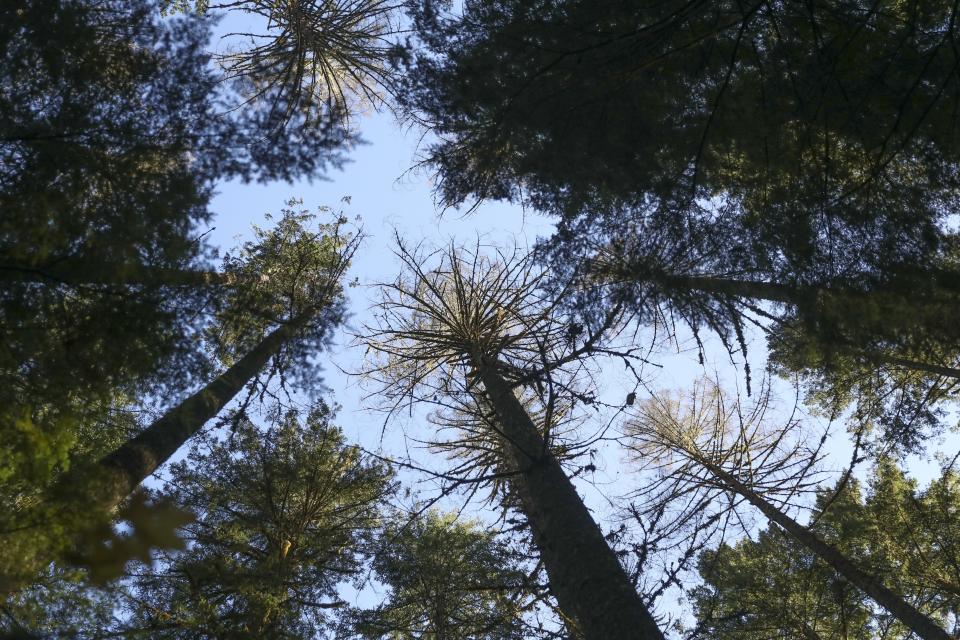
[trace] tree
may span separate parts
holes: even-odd
[[[882,439],[903,451],[917,450],[926,439],[941,430],[939,403],[950,401],[960,375],[960,335],[947,320],[960,300],[948,271],[916,269],[887,273],[882,279],[866,280],[856,284],[802,285],[709,274],[713,255],[673,256],[667,251],[663,260],[652,262],[643,255],[656,247],[656,234],[643,240],[644,248],[624,244],[599,250],[590,262],[588,281],[611,289],[597,297],[595,286],[583,306],[599,303],[602,308],[626,299],[633,301],[641,317],[651,318],[671,314],[687,322],[695,332],[704,327],[716,331],[730,352],[747,349],[744,337],[747,325],[759,325],[766,333],[772,369],[786,375],[799,374],[808,391],[808,399],[836,414],[854,400],[860,419],[877,421]]]
[[[337,586],[357,573],[370,549],[374,530],[380,526],[382,504],[392,489],[391,472],[384,464],[364,460],[358,448],[346,444],[340,430],[331,424],[332,412],[325,404],[316,405],[304,418],[292,412],[278,418],[265,432],[240,416],[231,435],[208,446],[198,442],[189,458],[171,468],[171,484],[176,502],[199,513],[197,521],[187,527],[189,550],[168,555],[159,573],[148,570],[134,578],[135,608],[129,624],[133,628],[157,628],[152,637],[173,638],[213,637],[218,638],[299,638],[312,636],[325,625],[325,612],[346,606],[337,598]]]
[[[347,445],[340,430],[330,422],[334,412],[320,401],[305,414],[275,409],[267,427],[258,427],[240,412],[230,417],[231,428],[195,441],[187,458],[171,466],[166,496],[176,504],[198,516],[181,531],[190,545],[182,551],[164,553],[103,592],[81,582],[73,601],[105,602],[114,619],[83,621],[61,615],[56,605],[59,594],[36,593],[40,611],[29,606],[36,586],[9,604],[24,630],[48,631],[65,636],[72,626],[84,637],[146,635],[157,638],[310,638],[332,625],[327,614],[347,606],[337,598],[337,586],[359,572],[372,548],[375,530],[381,526],[381,509],[393,490],[392,472],[386,465],[364,459],[357,447]]]
[[[394,408],[442,395],[461,408],[472,404],[493,408],[485,423],[493,425],[499,475],[506,477],[514,503],[525,518],[570,632],[589,638],[661,638],[660,631],[551,448],[550,420],[536,426],[517,395],[523,387],[539,397],[548,419],[559,397],[575,390],[561,368],[568,363],[576,371],[576,363],[600,337],[592,333],[585,339],[552,316],[556,302],[537,294],[544,277],[528,260],[491,259],[456,248],[424,254],[409,250],[400,242],[398,253],[405,271],[395,281],[384,285],[378,327],[370,329],[363,339],[379,358],[367,373],[382,384],[382,393]],[[579,391],[574,398],[584,402],[590,395]]]
[[[54,637],[63,638],[93,636],[110,631],[118,603],[112,592],[92,587],[87,579],[86,572],[80,569],[52,567],[36,577],[33,584],[13,596],[4,598],[0,607],[0,639],[15,640]]]
[[[222,179],[262,180],[314,176],[341,160],[341,151],[351,142],[341,126],[329,117],[298,131],[276,132],[268,111],[237,102],[237,95],[212,72],[204,51],[209,23],[199,19],[158,20],[155,4],[146,0],[45,0],[8,2],[0,11],[0,77],[5,88],[0,99],[0,226],[0,325],[4,346],[0,358],[0,482],[43,487],[66,468],[82,444],[77,436],[92,425],[108,423],[112,410],[142,397],[179,394],[209,372],[196,341],[218,292],[210,287],[191,288],[159,279],[129,280],[128,274],[205,269],[211,253],[199,231],[210,220],[207,205],[215,182]],[[114,280],[78,280],[77,264],[100,272],[113,269]]]
[[[372,610],[358,612],[356,627],[364,638],[403,640],[419,638],[434,640],[517,640],[528,637],[522,617],[528,598],[527,577],[522,568],[523,556],[475,522],[458,522],[455,515],[430,511],[411,520],[399,519],[384,530],[377,545],[372,564],[377,580],[387,586],[389,593],[385,602]]]
[[[234,288],[220,318],[216,338],[220,359],[229,367],[195,393],[178,403],[153,423],[92,463],[81,465],[60,477],[54,487],[29,501],[13,504],[4,526],[4,551],[0,556],[4,591],[14,590],[44,563],[68,555],[83,563],[104,544],[103,527],[108,513],[112,511],[249,384],[251,394],[256,393],[259,375],[272,360],[271,376],[278,375],[287,383],[315,376],[318,365],[308,359],[329,340],[331,330],[342,318],[342,278],[356,246],[355,240],[341,233],[342,217],[312,233],[307,226],[313,215],[288,210],[273,230],[257,230],[257,240],[246,245],[240,257],[228,259],[229,270],[244,275],[246,286]],[[92,542],[93,552],[83,548]]]
[[[227,77],[237,82],[247,99],[266,105],[282,126],[302,120],[307,124],[329,112],[344,118],[365,105],[380,106],[384,100],[383,92],[392,92],[395,84],[391,62],[397,46],[389,40],[400,29],[392,22],[400,4],[385,0],[340,0],[319,2],[315,0],[247,0],[225,3],[212,3],[207,0],[160,0],[164,12],[239,13],[253,19],[255,27],[227,36],[248,41],[217,57]]]
[[[873,4],[826,2],[814,5],[665,2],[640,6],[628,2],[600,5],[579,0],[538,3],[509,0],[501,2],[466,2],[461,15],[451,15],[448,2],[420,1],[412,10],[419,48],[413,49],[405,104],[441,137],[428,151],[442,177],[444,201],[455,204],[469,197],[520,198],[563,218],[621,216],[635,208],[637,222],[665,216],[664,225],[719,212],[747,223],[756,242],[746,260],[787,262],[794,271],[839,268],[859,248],[859,261],[870,265],[877,242],[894,241],[905,251],[934,249],[956,176],[950,168],[960,150],[951,132],[956,120],[951,104],[959,89],[951,43],[956,28],[952,4],[935,1]]]
[[[910,637],[912,632],[892,617],[873,607],[845,578],[779,527],[771,525],[754,540],[745,540],[701,554],[698,570],[705,583],[689,592],[695,607],[699,631],[709,637],[765,638],[774,633],[811,640],[832,637]],[[923,492],[889,459],[875,466],[866,495],[857,481],[820,493],[811,519],[813,531],[886,578],[919,608],[944,621],[956,620],[957,600],[956,546],[952,521],[956,510],[948,505],[956,499],[957,478],[949,468]]]
[[[618,303],[632,303],[641,317],[674,312],[698,329],[714,328],[728,344],[742,339],[744,325],[759,318],[771,327],[776,367],[809,376],[812,391],[843,400],[861,396],[860,412],[882,420],[896,443],[917,446],[937,420],[929,406],[948,395],[960,356],[957,331],[942,320],[958,309],[956,240],[946,216],[956,208],[956,113],[951,106],[958,95],[955,10],[949,2],[791,3],[595,3],[577,0],[537,3],[509,1],[464,3],[461,15],[450,14],[450,3],[423,1],[413,7],[418,46],[410,51],[404,102],[413,117],[437,134],[426,155],[439,174],[441,199],[448,205],[483,197],[521,201],[558,218],[558,232],[540,247],[562,283],[575,273],[588,275],[581,309],[601,315]],[[876,312],[865,327],[850,321],[849,313]],[[614,256],[613,271],[587,268]],[[827,290],[828,301],[805,295]],[[881,368],[880,380],[864,373]]]
[[[791,518],[774,500],[785,506],[798,491],[808,471],[816,461],[816,456],[796,456],[797,448],[787,447],[784,431],[764,429],[762,411],[743,412],[738,404],[726,402],[717,385],[704,385],[692,393],[692,401],[686,409],[678,401],[656,398],[641,405],[636,420],[628,424],[627,431],[635,440],[634,448],[641,456],[662,459],[679,458],[678,474],[686,477],[696,487],[706,487],[714,492],[731,492],[746,501],[834,570],[848,582],[886,609],[892,617],[922,638],[945,640],[950,637],[943,627],[884,583],[885,574],[873,572],[841,549],[823,539],[814,531]]]

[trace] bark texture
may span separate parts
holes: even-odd
[[[943,628],[898,595],[883,585],[879,579],[863,571],[835,547],[820,539],[817,535],[788,516],[755,492],[731,474],[714,465],[701,461],[708,470],[730,488],[756,507],[770,520],[777,524],[848,580],[852,584],[861,590],[924,640],[949,640],[953,637]]]
[[[555,595],[562,611],[571,621],[576,633],[588,640],[662,640],[662,634],[571,482],[551,452],[510,386],[491,363],[475,357],[475,368],[502,428],[503,451],[506,464],[512,470],[511,483],[529,523]]]

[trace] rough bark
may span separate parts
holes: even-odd
[[[837,548],[820,539],[817,535],[788,516],[731,474],[711,463],[701,460],[703,465],[729,488],[742,496],[759,510],[770,520],[776,523],[850,582],[870,597],[911,630],[925,640],[949,640],[953,637],[927,616],[882,584],[878,578],[865,572],[858,567]]]
[[[549,578],[551,588],[565,616],[569,618],[578,633],[587,640],[662,640],[662,634],[571,482],[545,444],[534,424],[509,385],[496,370],[495,365],[481,358],[474,358],[475,369],[502,428],[503,451],[506,464],[513,472],[511,483],[530,526]]]

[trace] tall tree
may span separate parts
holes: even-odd
[[[885,609],[904,626],[922,638],[944,640],[950,637],[941,625],[889,586],[886,574],[874,571],[793,518],[781,506],[799,491],[799,483],[817,458],[799,459],[788,449],[784,452],[785,436],[777,428],[765,433],[763,412],[741,412],[741,406],[726,401],[716,385],[704,385],[693,393],[688,407],[675,400],[656,398],[642,404],[636,419],[627,426],[628,432],[635,440],[636,450],[643,456],[679,459],[680,473],[687,476],[692,484],[711,487],[714,492],[731,492],[753,506],[846,580]],[[791,467],[800,467],[798,481],[777,481],[775,474]],[[764,467],[775,472],[773,477],[767,477]]]
[[[318,365],[310,359],[330,338],[331,330],[342,318],[342,278],[357,243],[341,232],[342,218],[315,231],[309,230],[310,213],[287,210],[273,230],[257,230],[257,240],[247,243],[240,255],[228,259],[229,270],[243,275],[244,286],[232,288],[227,306],[221,311],[213,342],[227,368],[202,388],[168,410],[162,417],[97,459],[78,466],[63,474],[49,491],[14,503],[4,519],[4,551],[0,555],[4,592],[15,588],[42,564],[70,552],[84,562],[86,543],[102,544],[101,528],[108,513],[115,508],[248,385],[254,394],[260,373],[272,362],[269,374],[280,376],[285,384],[316,377]]]
[[[956,97],[959,93],[955,6],[935,0],[872,3],[822,2],[809,4],[720,2],[594,3],[581,0],[466,2],[456,15],[448,3],[425,0],[412,9],[419,46],[411,51],[405,102],[412,115],[438,134],[427,155],[440,175],[442,200],[453,205],[472,197],[520,200],[558,218],[558,231],[542,248],[563,281],[599,256],[617,254],[621,267],[608,297],[585,296],[580,300],[588,310],[627,300],[649,318],[658,302],[687,319],[696,330],[709,326],[730,342],[741,337],[752,306],[782,322],[772,342],[779,367],[811,376],[813,390],[844,398],[862,394],[861,413],[907,414],[888,418],[893,435],[913,445],[936,420],[927,410],[932,400],[946,397],[942,369],[958,369],[960,343],[939,309],[958,309],[956,242],[947,218],[957,205]],[[852,301],[835,294],[824,306],[800,295],[768,297],[770,284],[858,293]],[[686,279],[740,279],[740,293],[705,291]],[[883,314],[865,327],[837,320],[846,313],[895,308],[896,318]],[[884,368],[883,379],[872,385],[866,370]],[[895,408],[877,400],[892,394],[902,400]],[[932,311],[911,315],[901,311],[918,308]]]
[[[526,260],[500,255],[498,259],[454,247],[428,254],[407,250],[401,242],[398,254],[405,269],[395,282],[384,285],[379,315],[380,325],[363,338],[381,358],[368,373],[383,384],[383,394],[394,406],[438,396],[479,398],[477,405],[493,409],[487,424],[493,425],[499,474],[507,478],[516,508],[523,514],[550,580],[550,587],[572,633],[589,638],[661,638],[662,634],[559,461],[551,444],[550,421],[537,426],[517,395],[521,388],[541,389],[548,415],[558,396],[573,388],[562,372],[563,365],[576,362],[588,347],[552,316],[555,303],[538,295],[537,287],[544,277]]]
[[[241,417],[231,434],[212,444],[197,443],[190,457],[171,468],[171,484],[176,502],[199,513],[197,521],[187,527],[190,549],[169,555],[162,563],[160,572],[148,570],[134,580],[135,604],[129,627],[151,629],[153,638],[312,638],[330,624],[325,613],[345,607],[338,597],[337,587],[359,571],[373,541],[374,530],[380,526],[380,511],[392,487],[390,470],[383,464],[364,460],[357,448],[346,444],[340,430],[330,423],[332,411],[320,403],[306,417],[291,413],[279,417],[264,431]]]
[[[649,237],[598,248],[584,270],[591,287],[576,304],[582,308],[603,307],[629,300],[642,318],[652,319],[669,314],[684,320],[696,331],[709,328],[718,334],[731,352],[748,349],[744,338],[748,325],[760,325],[767,336],[771,366],[783,374],[800,374],[812,399],[834,414],[855,400],[859,416],[878,422],[882,438],[906,451],[918,448],[924,440],[941,430],[938,402],[949,401],[960,377],[960,335],[948,319],[960,303],[950,269],[901,267],[878,277],[867,277],[857,283],[837,282],[824,285],[806,285],[713,271],[718,250],[671,253],[669,239],[664,240],[662,257],[650,259],[663,236],[653,232]],[[708,238],[709,229],[701,228],[691,234]],[[724,242],[722,234],[710,242]]]
[[[220,83],[204,52],[210,22],[197,19],[159,20],[156,4],[147,0],[47,0],[7,2],[0,11],[0,193],[0,280],[0,331],[4,347],[0,352],[0,481],[43,485],[67,466],[83,426],[108,419],[111,407],[139,396],[177,394],[207,373],[196,341],[215,289],[170,288],[162,279],[129,281],[124,275],[142,270],[204,269],[211,252],[198,233],[210,217],[207,206],[215,181],[231,178],[267,180],[319,175],[329,164],[338,164],[350,138],[334,118],[328,116],[309,128],[278,132],[267,110],[239,103],[236,91]],[[77,264],[114,269],[117,279],[76,279]]]
[[[384,105],[386,94],[394,92],[395,68],[391,63],[399,46],[391,40],[400,31],[397,13],[402,3],[390,0],[245,0],[223,3],[206,0],[160,0],[164,12],[195,12],[201,14],[222,15],[229,12],[244,16],[243,33],[230,33],[225,36],[231,43],[229,51],[215,56],[227,77],[237,82],[246,98],[266,106],[278,119],[280,126],[309,123],[332,111],[345,119],[366,107]]]
[[[951,106],[960,89],[952,40],[957,30],[953,4],[936,0],[866,4],[828,1],[809,5],[722,2],[594,3],[581,0],[465,2],[459,15],[450,12],[451,2],[417,2],[411,10],[420,47],[413,50],[406,104],[441,136],[429,151],[442,176],[445,201],[456,203],[468,197],[521,197],[563,218],[622,216],[627,206],[641,215],[634,222],[665,215],[674,224],[720,212],[748,222],[755,242],[745,259],[770,266],[778,260],[813,272],[845,266],[840,257],[869,264],[891,258],[872,253],[893,241],[904,254],[936,247],[939,225],[954,199],[956,175],[951,168],[960,150],[952,133],[957,117]]]
[[[7,602],[10,619],[0,630],[55,634],[66,638],[72,631],[83,637],[147,636],[157,638],[292,638],[321,637],[324,630],[336,626],[330,614],[345,611],[346,603],[338,599],[338,587],[359,572],[374,543],[374,531],[381,526],[381,511],[394,486],[390,469],[382,463],[365,460],[357,448],[346,444],[340,430],[331,423],[332,409],[318,401],[307,414],[271,408],[267,427],[255,426],[242,412],[231,416],[231,427],[196,441],[187,457],[171,467],[165,496],[198,516],[180,531],[190,545],[182,551],[159,554],[107,589],[99,590],[82,582],[75,588],[64,580],[50,580],[50,590],[35,586]],[[77,614],[63,611],[61,601],[81,605]],[[83,619],[91,610],[102,615]]]
[[[372,563],[377,580],[387,586],[389,594],[385,602],[375,609],[358,612],[356,627],[364,638],[403,640],[418,638],[434,640],[517,640],[530,637],[522,619],[524,607],[529,604],[527,578],[522,566],[523,556],[477,523],[457,521],[456,515],[430,511],[410,521],[399,519],[382,532]]]
[[[775,634],[809,640],[834,637],[870,638],[874,637],[909,638],[913,633],[892,617],[874,607],[844,577],[779,527],[770,526],[753,540],[745,540],[701,554],[698,567],[705,584],[691,590],[700,632],[710,638],[765,638]],[[875,467],[866,492],[855,480],[819,495],[812,517],[813,528],[819,535],[886,578],[916,606],[942,621],[956,620],[958,585],[956,565],[955,510],[947,505],[956,500],[957,480],[955,472],[948,470],[922,491],[887,459]]]

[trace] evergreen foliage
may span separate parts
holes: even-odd
[[[142,272],[204,268],[210,253],[200,229],[210,219],[207,206],[214,183],[222,179],[269,180],[315,176],[331,163],[337,165],[350,138],[331,116],[309,127],[277,132],[270,111],[238,103],[238,95],[211,70],[205,49],[210,21],[195,19],[159,20],[156,4],[143,0],[47,0],[6,3],[0,11],[0,211],[0,268],[5,286],[0,291],[0,325],[4,346],[0,356],[0,481],[22,481],[42,485],[68,467],[83,431],[109,422],[111,411],[148,394],[161,395],[179,392],[209,372],[198,345],[198,322],[202,325],[214,291],[135,277]],[[92,265],[105,265],[115,279],[84,281]]]
[[[448,205],[492,197],[522,202],[558,218],[558,231],[540,246],[558,281],[587,280],[577,306],[589,317],[599,317],[619,303],[630,303],[644,323],[677,316],[695,330],[714,329],[732,352],[744,349],[744,326],[760,321],[770,330],[776,367],[808,378],[812,396],[829,396],[829,409],[857,397],[861,415],[879,420],[886,438],[909,449],[936,431],[933,403],[948,396],[956,384],[960,346],[955,324],[942,321],[958,310],[956,241],[948,220],[957,206],[956,98],[959,94],[953,4],[938,1],[775,3],[511,1],[465,3],[457,15],[446,2],[421,2],[412,11],[418,37],[409,53],[404,102],[411,115],[437,134],[426,156],[439,175],[441,200]],[[701,286],[703,278],[724,279],[720,287]]]
[[[187,527],[188,550],[165,557],[160,573],[146,572],[135,580],[135,599],[145,604],[136,610],[130,624],[148,628],[170,626],[176,627],[152,635],[159,638],[295,638],[312,637],[328,624],[325,613],[344,605],[337,596],[337,586],[357,573],[380,520],[380,507],[392,488],[391,471],[381,464],[363,460],[358,449],[345,443],[341,431],[330,423],[331,410],[321,403],[304,416],[292,413],[282,416],[265,432],[238,415],[231,434],[221,441],[195,445],[189,458],[171,467],[172,498],[198,514],[197,521]]]
[[[412,521],[399,521],[386,528],[381,535],[372,564],[377,580],[387,586],[389,592],[385,602],[374,610],[358,612],[357,628],[364,638],[400,640],[426,639],[435,640],[517,640],[530,637],[522,619],[523,608],[528,604],[525,597],[527,577],[522,570],[523,556],[476,523],[458,522],[455,515],[430,511]]]
[[[703,1],[475,0],[13,0],[0,7],[0,638],[357,638],[386,640],[657,639],[674,631],[695,638],[948,638],[960,635],[960,481],[953,460],[925,487],[899,465],[946,433],[960,392],[960,136],[959,7],[942,0]],[[401,410],[431,431],[415,440],[446,468],[349,444],[324,400],[319,358],[348,314],[345,275],[360,241],[340,212],[321,207],[319,220],[295,200],[222,261],[206,238],[212,195],[226,181],[310,180],[339,165],[358,138],[356,115],[370,106],[399,113],[424,131],[422,165],[437,171],[437,195],[445,207],[502,198],[553,218],[557,230],[530,250],[396,240],[400,272],[379,285],[381,296],[356,341],[367,349],[363,373],[392,430]],[[653,391],[658,346],[681,347],[687,328],[703,365],[708,330],[742,369],[750,402],[725,396],[718,378],[673,395]],[[490,527],[413,502],[414,517],[396,503],[395,463],[433,481],[432,505],[459,493],[499,512]],[[798,398],[832,424],[822,430],[798,409],[788,418],[773,415],[770,373],[799,385]],[[849,466],[831,489],[823,479],[837,419],[846,421],[854,441]],[[624,450],[639,485],[625,498],[599,467]],[[760,334],[770,355],[757,394],[746,349]],[[685,588],[696,625],[685,627],[662,603]],[[219,18],[243,20],[215,54],[208,39]],[[587,481],[608,503],[604,522],[583,492]],[[866,483],[855,480],[864,461],[873,464]],[[793,514],[811,507],[806,526]],[[754,512],[770,521],[758,532]]]
[[[315,392],[320,385],[319,364],[309,358],[330,341],[331,332],[343,317],[343,277],[356,246],[356,239],[342,231],[345,220],[338,215],[331,224],[314,225],[312,213],[287,209],[273,229],[255,229],[255,239],[245,244],[237,256],[227,257],[225,274],[234,281],[210,331],[210,340],[226,368],[149,424],[137,424],[121,439],[97,440],[87,457],[75,457],[73,468],[58,475],[52,487],[27,483],[12,486],[3,495],[7,508],[0,516],[0,538],[4,543],[0,553],[0,591],[14,590],[49,561],[64,560],[90,567],[93,579],[106,579],[118,576],[130,558],[146,558],[153,547],[165,548],[181,546],[174,533],[186,517],[182,509],[165,504],[147,504],[136,493],[137,488],[245,388],[249,390],[242,406],[276,388],[284,389],[309,379]],[[129,522],[134,534],[118,536],[109,522],[109,514],[119,507],[116,517]]]
[[[701,554],[698,567],[705,584],[692,590],[700,635],[712,638],[761,638],[778,637],[804,639],[839,637],[864,638],[907,638],[912,636],[898,621],[874,605],[820,559],[773,524],[756,537]],[[958,480],[955,472],[949,469],[923,490],[889,459],[876,465],[867,488],[854,481],[833,491],[823,490],[811,515],[811,529],[877,575],[883,575],[895,589],[922,611],[947,624],[957,624],[958,588],[956,529]]]

